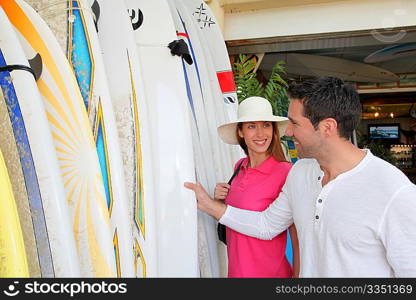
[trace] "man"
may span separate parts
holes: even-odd
[[[198,201],[198,208],[208,213],[225,225],[244,234],[264,239],[271,239],[294,223],[297,228],[300,246],[301,277],[416,277],[416,188],[400,170],[374,155],[368,150],[357,149],[349,140],[353,130],[357,127],[361,113],[361,107],[357,91],[339,79],[332,77],[325,77],[306,81],[302,84],[291,86],[288,92],[290,100],[288,115],[290,121],[285,134],[294,138],[301,159],[292,167],[280,196],[263,213],[238,209],[211,198],[199,184],[185,183],[186,188],[194,190]]]

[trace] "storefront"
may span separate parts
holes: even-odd
[[[230,56],[235,57],[242,53],[258,56],[257,76],[267,80],[276,61],[281,60],[286,62],[287,77],[300,81],[310,77],[327,75],[336,76],[355,85],[360,95],[363,111],[361,123],[357,131],[357,143],[363,147],[368,147],[379,156],[400,168],[412,181],[416,183],[416,164],[415,160],[416,140],[416,22],[411,16],[416,13],[416,3],[385,0],[379,3],[368,1],[298,1],[277,3],[265,0],[262,7],[255,1],[244,1],[246,6],[223,5],[224,35]],[[271,4],[267,8],[264,3]]]
[[[395,92],[383,91],[383,87],[379,85],[371,87],[357,84],[357,88],[360,93],[361,101],[363,105],[363,112],[362,119],[359,130],[362,135],[361,143],[365,143],[371,147],[383,158],[391,162],[399,168],[414,182],[416,182],[416,93],[407,91],[416,87],[415,75],[411,74],[406,77],[402,75],[403,80],[395,83]],[[408,90],[400,92],[401,88]]]

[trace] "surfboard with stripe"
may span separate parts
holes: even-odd
[[[38,14],[27,4],[22,1],[1,0],[1,4],[15,28],[27,57],[32,57],[38,53],[42,57],[43,65],[43,73],[36,83],[42,96],[51,130],[63,180],[67,200],[71,213],[73,231],[80,261],[81,276],[90,277],[110,277],[116,275],[113,242],[111,235],[109,219],[99,162],[90,124],[74,74],[69,65],[67,60],[53,34]]]
[[[189,104],[189,110],[192,122],[192,136],[196,173],[196,180],[202,184],[208,191],[213,192],[217,181],[215,169],[215,164],[224,164],[224,160],[214,156],[214,146],[219,146],[215,126],[210,132],[208,117],[205,107],[211,104],[205,103],[212,99],[205,98],[204,95],[199,69],[205,65],[200,62],[201,57],[200,53],[195,53],[201,50],[200,45],[198,40],[194,41],[189,35],[187,25],[172,1],[170,7],[175,24],[178,38],[186,42],[192,60],[191,64],[182,59],[182,63]],[[220,264],[217,244],[216,223],[214,219],[206,214],[198,211],[198,240],[199,264],[201,277],[220,277]]]
[[[25,187],[29,203],[39,261],[40,269],[43,276],[50,277],[54,276],[53,266],[45,219],[41,193],[40,191],[38,179],[27,134],[20,107],[12,81],[10,73],[6,71],[0,72],[0,86],[8,112],[16,144],[24,179]],[[0,53],[0,68],[7,65],[1,50]]]
[[[203,1],[199,0],[191,0],[187,1],[179,0],[174,0],[178,3],[182,3],[185,10],[192,16],[193,24],[198,28],[199,38],[204,46],[205,56],[207,60],[208,69],[213,67],[215,74],[217,80],[211,79],[213,89],[217,89],[216,82],[221,90],[223,100],[222,107],[225,113],[225,118],[222,124],[236,120],[237,116],[238,102],[235,83],[229,58],[224,39],[217,21],[209,6]],[[240,147],[228,146],[227,148],[230,153],[233,164],[244,155]],[[214,72],[211,69],[210,73]],[[230,176],[227,176],[227,181]]]
[[[195,70],[196,68],[197,77],[201,87],[204,101],[204,107],[210,133],[210,144],[213,150],[211,159],[214,169],[216,182],[226,182],[231,175],[234,164],[243,154],[239,147],[225,144],[218,138],[217,127],[236,118],[236,111],[234,109],[227,110],[227,105],[232,104],[224,102],[224,96],[227,91],[232,91],[234,83],[228,84],[222,80],[222,89],[218,78],[223,79],[231,78],[224,73],[218,74],[215,68],[213,55],[209,50],[211,41],[205,36],[194,16],[194,6],[189,4],[187,1],[171,0],[172,3],[185,29],[192,54],[196,63]],[[218,253],[219,272],[221,276],[226,276],[227,272],[227,264],[226,249],[223,244],[218,242],[216,230],[210,235],[214,234],[217,242],[216,246]],[[213,253],[212,240],[208,242]],[[214,191],[213,187],[210,191]]]
[[[231,122],[237,119],[237,112],[238,104],[234,81],[228,56],[224,41],[219,28],[212,13],[205,3],[198,1],[194,1],[172,0],[180,13],[188,29],[190,37],[195,43],[198,39],[202,50],[195,53],[201,52],[202,57],[199,61],[204,61],[205,67],[199,69],[205,81],[209,82],[209,86],[205,87],[205,93],[213,95],[217,127],[227,122]],[[232,162],[232,166],[243,154],[240,148],[235,146],[225,145],[222,149],[222,155]],[[227,165],[223,174],[228,174],[220,181],[227,181],[232,174]],[[218,139],[218,133],[215,134]]]
[[[70,224],[69,212],[59,168],[58,162],[54,148],[50,129],[39,93],[35,82],[36,72],[30,67],[13,28],[2,9],[0,24],[1,29],[0,38],[0,65],[9,68],[9,72],[1,72],[1,86],[4,94],[21,159],[29,199],[34,202],[31,206],[31,212],[34,219],[43,218],[34,222],[35,231],[39,232],[36,237],[38,254],[45,261],[41,265],[43,277],[59,276],[72,277],[79,277],[79,263],[75,248],[75,244]],[[39,231],[39,221],[43,230]]]
[[[404,43],[392,46],[389,46],[374,52],[365,57],[364,60],[365,63],[376,63],[388,61],[411,56],[416,56],[416,42],[407,42],[409,43]]]
[[[130,219],[133,233],[134,261],[135,277],[156,277],[158,273],[158,257],[156,226],[156,213],[153,176],[154,157],[152,152],[150,136],[152,132],[147,110],[147,101],[144,90],[143,75],[140,69],[142,64],[138,56],[133,34],[132,22],[138,25],[140,24],[140,13],[131,17],[135,20],[131,21],[124,2],[117,2],[110,0],[99,0],[100,18],[97,24],[100,43],[114,109],[121,146],[129,205]]]
[[[197,214],[195,198],[184,189],[183,182],[195,179],[190,118],[188,108],[188,104],[180,57],[171,55],[168,44],[176,39],[176,34],[168,3],[164,1],[154,1],[128,0],[126,5],[130,12],[135,11],[136,16],[141,11],[143,18],[142,26],[135,26],[134,35],[142,71],[149,116],[152,133],[150,137],[154,156],[153,172],[155,183],[155,202],[157,222],[158,276],[165,277],[198,277],[197,226]]]
[[[28,264],[30,277],[41,277],[41,272],[39,263],[39,259],[34,230],[28,197],[19,154],[17,147],[13,129],[10,119],[8,108],[5,101],[2,89],[0,89],[0,149],[3,153],[5,162],[11,181],[12,188],[15,199],[24,238],[26,254],[28,259]]]
[[[217,77],[223,96],[224,103],[230,119],[236,118],[238,104],[235,84],[231,66],[228,55],[224,39],[222,35],[221,30],[215,17],[208,5],[204,1],[198,0],[190,0],[185,2],[188,10],[192,15],[203,35],[202,35],[206,40],[205,44],[207,48],[210,51]]]
[[[98,2],[85,0],[61,1],[52,2],[40,0],[32,1],[26,1],[35,7],[54,33],[61,38],[60,44],[63,49],[67,49],[67,57],[74,71],[89,118],[93,131],[102,175],[112,231],[114,250],[118,277],[133,277],[133,251],[130,225],[128,219],[127,199],[121,154],[113,109],[110,97],[97,31],[101,16]]]

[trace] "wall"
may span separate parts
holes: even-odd
[[[253,1],[253,8],[249,10],[225,13],[223,33],[226,40],[234,40],[310,34],[340,32],[411,26],[416,25],[416,1],[408,0],[399,1],[395,0],[349,0],[345,1],[316,1],[312,5],[310,1],[296,1],[296,5],[290,5],[274,8],[260,9],[256,8],[256,1]],[[281,0],[272,0],[277,4]]]

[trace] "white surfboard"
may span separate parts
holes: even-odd
[[[198,24],[192,15],[192,11],[187,3],[178,0],[174,0],[175,5],[186,26],[189,38],[192,42],[193,48],[195,48],[194,54],[197,59],[199,78],[204,98],[205,108],[207,119],[209,123],[208,127],[211,132],[211,142],[219,148],[215,153],[215,157],[222,161],[216,169],[217,178],[221,181],[227,181],[232,172],[232,168],[235,162],[240,158],[241,152],[238,147],[224,144],[219,138],[217,131],[217,127],[227,122],[237,119],[236,112],[235,115],[230,114],[223,99],[222,93],[214,65],[214,60],[208,48],[208,43],[210,42],[200,29]]]
[[[155,187],[153,177],[153,164],[155,164],[151,143],[152,128],[147,110],[147,99],[144,91],[143,74],[140,69],[141,65],[137,52],[131,20],[124,2],[109,0],[99,0],[100,16],[97,24],[100,43],[109,84],[109,88],[113,104],[123,157],[124,171],[129,202],[130,220],[133,232],[135,277],[158,277],[158,265],[156,205]]]
[[[128,207],[123,167],[116,124],[105,72],[96,26],[100,18],[100,11],[97,2],[86,0],[69,1],[65,2],[60,1],[30,0],[26,2],[34,6],[55,34],[61,37],[60,44],[63,49],[68,49],[67,54],[70,64],[74,70],[89,117],[90,123],[93,129],[103,180],[112,231],[113,243],[118,277],[134,277],[132,234],[128,214]]]
[[[285,69],[287,73],[292,74],[308,76],[335,76],[347,81],[364,82],[392,82],[400,80],[397,75],[387,70],[370,65],[354,61],[332,57],[299,53],[284,53],[282,54],[274,54],[268,55],[264,58],[263,63],[269,62],[272,66],[276,61],[281,60],[285,61]]]
[[[49,126],[43,106],[42,100],[39,94],[33,74],[27,70],[14,69],[7,72],[2,72],[1,77],[6,80],[2,84],[6,101],[13,126],[16,142],[19,146],[20,157],[29,197],[36,236],[37,250],[39,254],[42,277],[80,277],[79,263],[70,221],[68,205],[66,201],[63,184]],[[29,66],[28,62],[18,40],[17,36],[4,11],[0,7],[0,66]],[[45,227],[44,231],[39,231],[40,223]]]
[[[200,27],[192,14],[193,10],[187,1],[174,0],[173,2],[186,30],[188,39],[194,54],[197,67],[196,68],[203,96],[206,116],[210,133],[210,143],[213,149],[211,162],[215,172],[215,182],[227,182],[232,173],[233,167],[236,161],[244,155],[240,148],[241,147],[228,145],[222,142],[217,133],[217,127],[225,123],[237,118],[236,113],[231,102],[227,103],[223,100],[225,95],[221,89],[214,63],[209,44],[214,44],[219,41],[211,40]],[[227,272],[227,264],[226,249],[222,243],[218,241],[216,230],[216,222],[212,225],[206,228],[207,234],[209,238],[210,253],[214,252],[212,239],[215,239],[218,253],[219,263],[219,275],[213,272],[213,276],[226,276]],[[219,57],[218,60],[227,61],[229,67],[228,54],[224,57]],[[214,193],[214,187],[209,192]]]
[[[190,55],[192,59],[192,63],[182,58],[183,73],[187,89],[188,105],[192,128],[192,138],[194,155],[196,172],[196,180],[199,182],[212,194],[215,188],[217,180],[215,172],[215,165],[218,158],[214,157],[214,150],[212,146],[216,143],[215,138],[211,141],[211,134],[216,132],[216,128],[212,128],[211,133],[208,127],[209,123],[207,119],[207,114],[205,110],[204,96],[200,79],[199,68],[204,66],[200,64],[201,54],[196,55],[196,52],[201,50],[198,39],[193,45],[193,39],[189,38],[187,27],[184,20],[172,1],[169,2],[176,29],[178,38],[186,42]],[[213,218],[202,212],[198,212],[198,242],[199,264],[201,277],[220,277],[220,269],[217,244],[216,223]]]
[[[407,43],[404,43],[397,45],[386,47],[380,50],[373,52],[363,59],[365,63],[374,63],[387,61],[394,60],[400,58],[412,56],[416,56],[416,42],[411,42]]]
[[[111,277],[116,275],[116,270],[111,232],[99,162],[93,136],[81,95],[73,72],[70,67],[66,58],[54,36],[46,24],[41,18],[29,5],[22,1],[1,1],[3,8],[14,26],[27,57],[31,58],[38,54],[42,57],[43,69],[41,77],[37,81],[38,88],[42,96],[60,166],[61,175],[63,178],[66,197],[71,211],[72,225],[80,262],[81,275],[87,277]]]
[[[224,39],[217,21],[209,6],[204,1],[198,0],[190,0],[184,1],[182,0],[188,10],[192,15],[204,37],[206,41],[205,46],[209,49],[222,93],[227,113],[230,120],[233,120],[237,118],[238,103],[235,84],[230,62]]]
[[[178,3],[181,3],[183,7],[191,17],[196,28],[198,28],[199,37],[203,46],[208,66],[214,69],[216,80],[211,79],[211,84],[214,85],[213,89],[216,90],[218,84],[223,97],[222,107],[226,113],[225,122],[230,122],[237,119],[238,102],[233,73],[225,43],[221,30],[215,16],[208,5],[204,1],[198,0],[192,0],[188,1],[180,0],[174,0]],[[234,163],[244,155],[240,147],[234,146],[228,146],[227,150],[231,152],[231,158]]]
[[[3,93],[3,89],[0,87],[0,149],[3,153],[6,166],[11,182],[12,188],[16,203],[24,240],[25,251],[27,256],[29,272],[30,277],[42,277],[39,261],[40,258],[36,244],[36,237],[33,224],[32,217],[30,210],[30,203],[26,188],[24,172],[25,171],[21,164],[20,155],[16,142],[15,132],[23,133],[23,131],[16,130],[12,124],[8,108]]]
[[[181,61],[178,56],[172,56],[168,48],[168,44],[176,39],[175,27],[166,1],[126,0],[126,6],[130,11],[130,15],[139,15],[139,8],[142,13],[143,19],[141,26],[136,27],[134,33],[142,71],[149,116],[152,131],[151,138],[155,163],[153,167],[156,189],[155,194],[157,214],[158,256],[158,276],[165,277],[198,277],[197,228],[197,210],[194,195],[183,187],[184,181],[195,181],[190,118],[189,114],[185,84],[183,77]]]
[[[238,104],[234,80],[228,55],[222,35],[214,16],[208,6],[204,3],[198,0],[187,1],[179,0],[174,0],[178,9],[187,23],[190,31],[194,27],[193,39],[199,38],[205,63],[206,72],[210,86],[206,92],[214,94],[214,101],[216,108],[217,126],[221,125],[227,122],[231,122],[237,119],[237,114]],[[239,146],[224,145],[223,155],[227,156],[233,167],[237,160],[244,155]],[[232,172],[227,166],[225,174],[227,174],[224,180],[227,181]],[[216,138],[220,139],[216,131]]]

